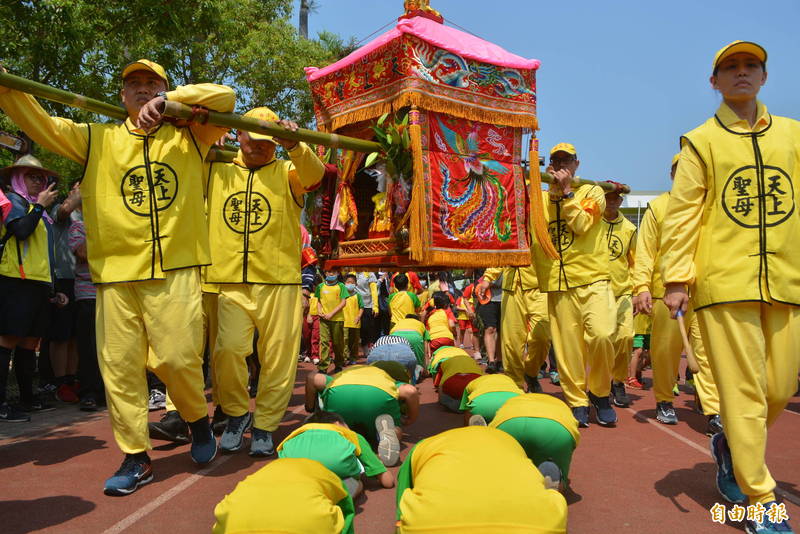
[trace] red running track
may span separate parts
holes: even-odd
[[[115,471],[123,458],[115,445],[105,412],[72,424],[1,440],[10,425],[0,426],[0,533],[9,534],[36,532],[71,533],[164,533],[173,534],[211,532],[214,506],[244,478],[266,462],[252,459],[245,452],[217,458],[210,466],[199,470],[190,460],[187,446],[174,446],[155,441],[152,454],[155,481],[123,499],[102,495],[103,481]],[[720,499],[714,484],[715,467],[708,451],[704,416],[692,412],[692,396],[684,392],[675,401],[680,424],[668,427],[654,421],[654,400],[651,391],[628,391],[634,401],[631,409],[618,409],[619,422],[616,428],[602,428],[595,424],[581,431],[582,439],[573,459],[568,525],[570,534],[620,533],[707,534],[743,531],[742,523],[713,524],[709,510]],[[795,397],[769,434],[768,462],[795,528],[800,529],[800,456],[795,445],[800,432],[800,399]],[[357,500],[356,533],[389,534],[394,531],[394,492],[369,483],[365,494]],[[462,416],[448,412],[438,405],[430,380],[420,385],[423,404],[419,420],[408,428],[402,457],[417,440],[462,424]],[[289,410],[275,436],[276,444],[301,423],[305,415],[302,405],[302,383],[312,366],[301,363]],[[543,380],[545,392],[557,394],[561,391]],[[475,506],[481,506],[480,488],[475,489]],[[156,421],[163,412],[153,412],[150,417]]]

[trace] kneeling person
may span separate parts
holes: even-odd
[[[467,385],[484,374],[482,368],[462,349],[456,349],[462,353],[442,360],[439,364],[434,380],[434,386],[438,387],[439,403],[455,413],[462,413],[461,400]]]
[[[460,409],[465,411],[465,425],[470,423],[470,417],[480,417],[485,424],[492,421],[496,413],[506,401],[513,397],[524,394],[524,392],[509,375],[502,374],[491,374],[478,377],[467,384],[462,395]]]
[[[317,461],[303,458],[282,458],[271,462],[239,483],[233,491],[217,504],[214,512],[216,521],[213,527],[213,534],[253,532],[263,533],[310,532],[345,534],[353,534],[354,504],[346,488],[337,476]]]
[[[419,393],[415,387],[395,380],[383,370],[375,366],[356,365],[347,368],[333,376],[318,373],[309,375],[306,382],[305,405],[307,411],[314,412],[319,400],[324,409],[340,415],[349,427],[363,434],[372,442],[377,442],[378,456],[386,466],[395,465],[399,459],[400,441],[402,434],[402,426],[413,423],[417,418],[419,410]]]
[[[530,393],[508,399],[498,411],[489,426],[504,431],[517,440],[527,455],[549,481],[553,488],[562,489],[568,487],[568,476],[573,452],[579,442],[578,424],[568,406],[558,398],[544,394]]]
[[[372,450],[368,442],[362,435],[350,430],[342,417],[336,413],[319,410],[307,418],[304,425],[292,432],[277,448],[279,458],[306,458],[318,461],[342,479],[352,497],[358,496],[364,488],[361,479],[362,473],[368,477],[376,477],[384,488],[394,487],[394,475],[389,472]]]
[[[397,500],[398,533],[423,532],[493,533],[523,532],[557,534],[566,532],[567,506],[563,496],[557,492],[546,488],[544,478],[526,456],[524,451],[514,439],[507,434],[492,428],[474,426],[454,429],[420,441],[409,453],[398,473]],[[481,491],[481,506],[475,506],[476,487]]]

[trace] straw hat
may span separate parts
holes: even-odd
[[[42,171],[49,176],[54,177],[58,181],[60,177],[58,173],[49,169],[45,168],[37,158],[30,154],[26,154],[17,159],[15,163],[0,170],[0,182],[4,185],[8,184],[13,173],[17,169],[33,169]]]

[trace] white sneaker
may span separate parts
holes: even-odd
[[[391,415],[383,414],[377,417],[375,422],[379,440],[377,450],[377,456],[387,468],[395,465],[399,462],[400,443],[395,430],[394,420]]]
[[[148,404],[148,410],[153,411],[163,409],[165,409],[166,405],[166,394],[157,389],[151,389]]]

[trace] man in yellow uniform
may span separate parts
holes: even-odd
[[[215,519],[212,534],[231,534],[252,533],[275,534],[291,532],[345,534],[353,534],[354,504],[350,495],[340,478],[318,461],[305,458],[280,458],[269,463],[237,484],[236,488],[219,502],[214,511]]]
[[[528,392],[542,392],[537,377],[539,369],[547,357],[550,346],[550,327],[547,303],[547,295],[539,290],[539,283],[533,266],[526,267],[492,268],[485,270],[481,283],[483,292],[488,290],[490,283],[502,277],[501,323],[500,334],[505,373],[520,387],[527,383]]]
[[[597,186],[584,185],[573,191],[572,182],[579,164],[574,146],[568,143],[560,143],[551,149],[551,173],[556,181],[543,196],[546,218],[551,237],[559,256],[554,260],[545,254],[540,245],[533,247],[534,262],[541,291],[547,293],[552,338],[565,398],[581,427],[589,425],[589,402],[595,407],[599,425],[615,425],[617,416],[609,400],[611,381],[611,368],[614,360],[615,304],[610,282],[608,245],[601,221],[605,206],[604,190]],[[586,377],[587,365],[591,369]]]
[[[763,516],[763,511],[779,506],[775,501],[775,482],[765,463],[768,428],[774,424],[795,392],[800,364],[800,259],[796,242],[800,232],[800,216],[796,204],[800,194],[800,122],[770,114],[756,96],[767,79],[765,50],[756,43],[735,41],[716,52],[710,82],[724,100],[713,117],[681,138],[681,152],[662,233],[663,275],[666,288],[664,301],[673,314],[686,310],[691,298],[704,344],[709,348],[709,361],[719,393],[724,432],[713,435],[710,445],[718,466],[717,485],[726,498],[737,502],[747,499],[763,518],[747,518],[746,532],[769,533],[792,532],[786,513]]]
[[[198,463],[208,463],[216,454],[216,442],[209,426],[202,371],[203,327],[199,267],[210,263],[203,194],[204,160],[211,145],[224,133],[224,129],[195,123],[181,128],[162,120],[161,110],[166,99],[226,112],[234,110],[235,92],[226,86],[203,84],[183,86],[170,91],[166,73],[160,65],[144,59],[132,63],[123,69],[121,97],[129,117],[122,123],[85,124],[48,116],[33,98],[20,92],[0,87],[0,106],[35,142],[84,166],[81,192],[86,229],[88,257],[93,283],[97,284],[97,347],[115,439],[126,456],[121,468],[105,483],[106,494],[126,495],[153,479],[148,450],[146,366],[153,370],[168,387],[173,402],[192,430],[191,457]],[[148,360],[148,347],[152,347],[152,357]]]
[[[615,191],[606,193],[606,207],[603,217],[603,228],[608,243],[611,283],[616,303],[616,330],[614,342],[615,354],[612,370],[612,381],[611,390],[613,403],[617,406],[626,407],[630,405],[630,400],[625,391],[625,382],[628,376],[628,366],[631,355],[634,334],[633,321],[633,310],[631,298],[632,284],[631,274],[634,264],[636,227],[618,211],[622,201],[622,195]]]
[[[468,426],[447,431],[421,441],[410,451],[398,473],[396,500],[397,504],[397,533],[435,532],[444,534],[495,533],[503,532],[549,534],[566,533],[567,506],[563,496],[554,490],[547,489],[543,477],[514,438],[500,430],[483,426]],[[475,491],[480,488],[480,505],[476,505]]]
[[[678,371],[683,347],[680,331],[676,321],[671,320],[669,310],[663,303],[664,287],[660,272],[662,262],[661,243],[662,230],[666,222],[667,205],[670,199],[670,192],[665,192],[650,203],[640,225],[633,278],[634,294],[634,307],[637,313],[652,315],[652,330],[650,346],[657,420],[664,424],[677,424],[678,420],[673,404],[673,388]],[[718,395],[708,363],[704,345],[701,339],[696,316],[691,309],[685,314],[693,349],[701,371],[695,377],[695,389],[703,411],[708,417],[707,433],[711,435],[721,430]],[[670,176],[674,177],[678,162],[678,154],[673,159]]]
[[[212,248],[212,264],[207,270],[206,281],[220,286],[217,314],[218,329],[213,358],[222,411],[228,416],[227,426],[220,439],[220,448],[225,452],[236,452],[242,447],[245,432],[251,425],[249,408],[247,355],[251,354],[254,331],[259,333],[257,354],[260,362],[259,386],[252,423],[250,456],[268,456],[274,452],[272,433],[279,425],[289,401],[294,383],[302,324],[300,259],[301,247],[299,219],[305,192],[315,187],[322,179],[324,166],[312,149],[303,143],[275,138],[267,135],[239,131],[240,151],[232,163],[212,163],[209,172],[209,229]],[[265,106],[248,111],[244,116],[267,121],[278,121],[277,115]],[[276,160],[275,151],[278,143],[286,150],[291,160]],[[282,119],[279,124],[290,130],[297,130],[297,124]]]

